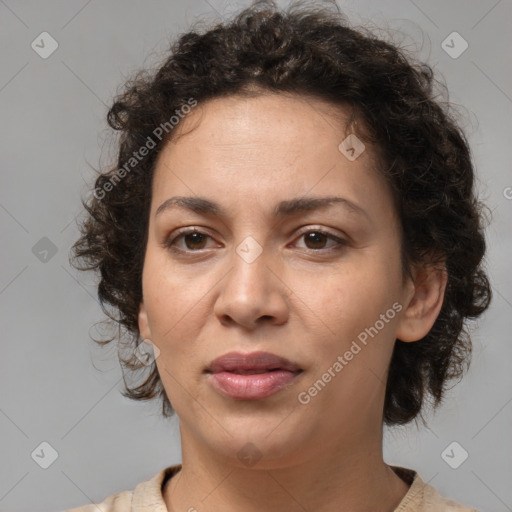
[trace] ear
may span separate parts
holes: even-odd
[[[138,323],[140,335],[143,339],[152,339],[151,332],[149,326],[148,315],[145,307],[143,302],[140,303],[138,318]]]
[[[442,306],[447,282],[447,272],[444,263],[439,265],[425,264],[415,268],[414,275],[410,284],[409,292],[403,313],[400,319],[396,336],[400,341],[411,342],[419,340],[426,336],[434,324],[438,316]]]

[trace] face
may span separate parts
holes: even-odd
[[[156,361],[165,390],[179,418],[182,437],[240,465],[237,455],[251,442],[268,468],[303,461],[322,450],[341,450],[349,444],[367,443],[381,427],[386,375],[396,337],[414,337],[408,314],[415,290],[411,281],[402,279],[399,226],[388,186],[376,170],[369,146],[354,161],[352,151],[338,149],[346,135],[342,109],[334,117],[333,106],[311,98],[267,95],[251,98],[233,97],[211,100],[193,109],[176,129],[181,136],[167,144],[159,156],[154,175],[148,237],[143,273],[143,298],[138,319],[142,338],[151,339],[161,352]],[[229,376],[224,380],[208,371],[213,360],[232,351],[244,354],[267,352],[286,359],[300,370],[291,374],[279,369],[274,379],[268,372],[254,385],[255,377]],[[196,208],[191,203],[167,201],[175,196],[196,199]],[[340,198],[329,203],[306,204],[308,199]],[[198,197],[215,204],[206,208],[197,202]]]

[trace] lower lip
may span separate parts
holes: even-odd
[[[214,388],[221,393],[232,398],[239,399],[259,399],[267,397],[274,394],[283,388],[297,377],[299,373],[283,370],[277,370],[258,374],[237,374],[225,371],[217,373],[210,374],[211,382]]]

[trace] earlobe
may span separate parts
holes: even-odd
[[[143,302],[140,303],[138,318],[138,322],[140,335],[142,339],[152,339],[150,330],[149,326],[148,315],[145,307]]]
[[[418,269],[414,278],[413,290],[407,303],[401,318],[397,331],[397,339],[406,342],[410,342],[419,340],[426,336],[434,324],[441,310],[447,283],[447,272],[444,266],[425,265]]]

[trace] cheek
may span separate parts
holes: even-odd
[[[169,259],[155,252],[153,255],[149,255],[144,272],[143,279],[144,302],[148,313],[148,320],[153,340],[160,349],[161,357],[157,364],[179,379],[189,371],[197,373],[197,367],[204,364],[202,357],[205,346],[205,324],[211,316],[211,291],[215,282],[208,278],[207,274],[199,278],[192,268],[179,270],[169,264]],[[174,382],[161,373],[164,380],[172,386]]]
[[[323,280],[320,278],[321,285],[319,286],[318,276],[309,286],[310,296],[312,306],[326,321],[332,328],[336,326],[345,329],[363,328],[375,322],[393,303],[399,296],[399,275],[392,262],[386,264],[373,257],[361,256],[348,263],[338,272],[331,272]]]
[[[347,354],[350,368],[348,372],[356,381],[365,381],[369,368],[377,375],[381,375],[386,371],[388,362],[395,340],[395,327],[397,313],[393,306],[399,297],[399,286],[400,278],[399,267],[390,260],[385,265],[383,258],[360,257],[355,264],[347,265],[339,272],[330,274],[322,282],[322,286],[318,287],[318,276],[314,286],[308,282],[307,288],[311,293],[307,303],[309,307],[321,321],[316,322],[321,330],[326,333],[322,342],[315,344],[314,357],[321,365],[329,367],[335,361],[337,356]],[[318,366],[317,371],[324,370]],[[360,369],[364,369],[363,376]]]
[[[187,286],[183,276],[168,267],[168,262],[153,250],[148,252],[145,263],[143,275],[143,290],[144,302],[148,315],[148,320],[153,339],[161,348],[162,352],[176,348],[178,336],[176,335],[179,331],[183,322],[187,322],[188,311],[193,310],[193,305],[197,300],[193,287]]]
[[[346,406],[355,414],[370,414],[371,409],[380,398],[385,389],[386,375],[395,340],[395,331],[394,327],[396,315],[391,295],[386,292],[387,288],[368,287],[366,281],[353,280],[350,286],[346,283],[342,286],[333,284],[325,289],[324,294],[318,294],[322,320],[329,327],[322,330],[328,334],[312,340],[312,348],[308,351],[314,364],[311,368],[311,376],[305,387],[317,385],[318,380],[330,379],[325,391],[317,394],[323,396],[316,402],[319,409],[336,404]]]

